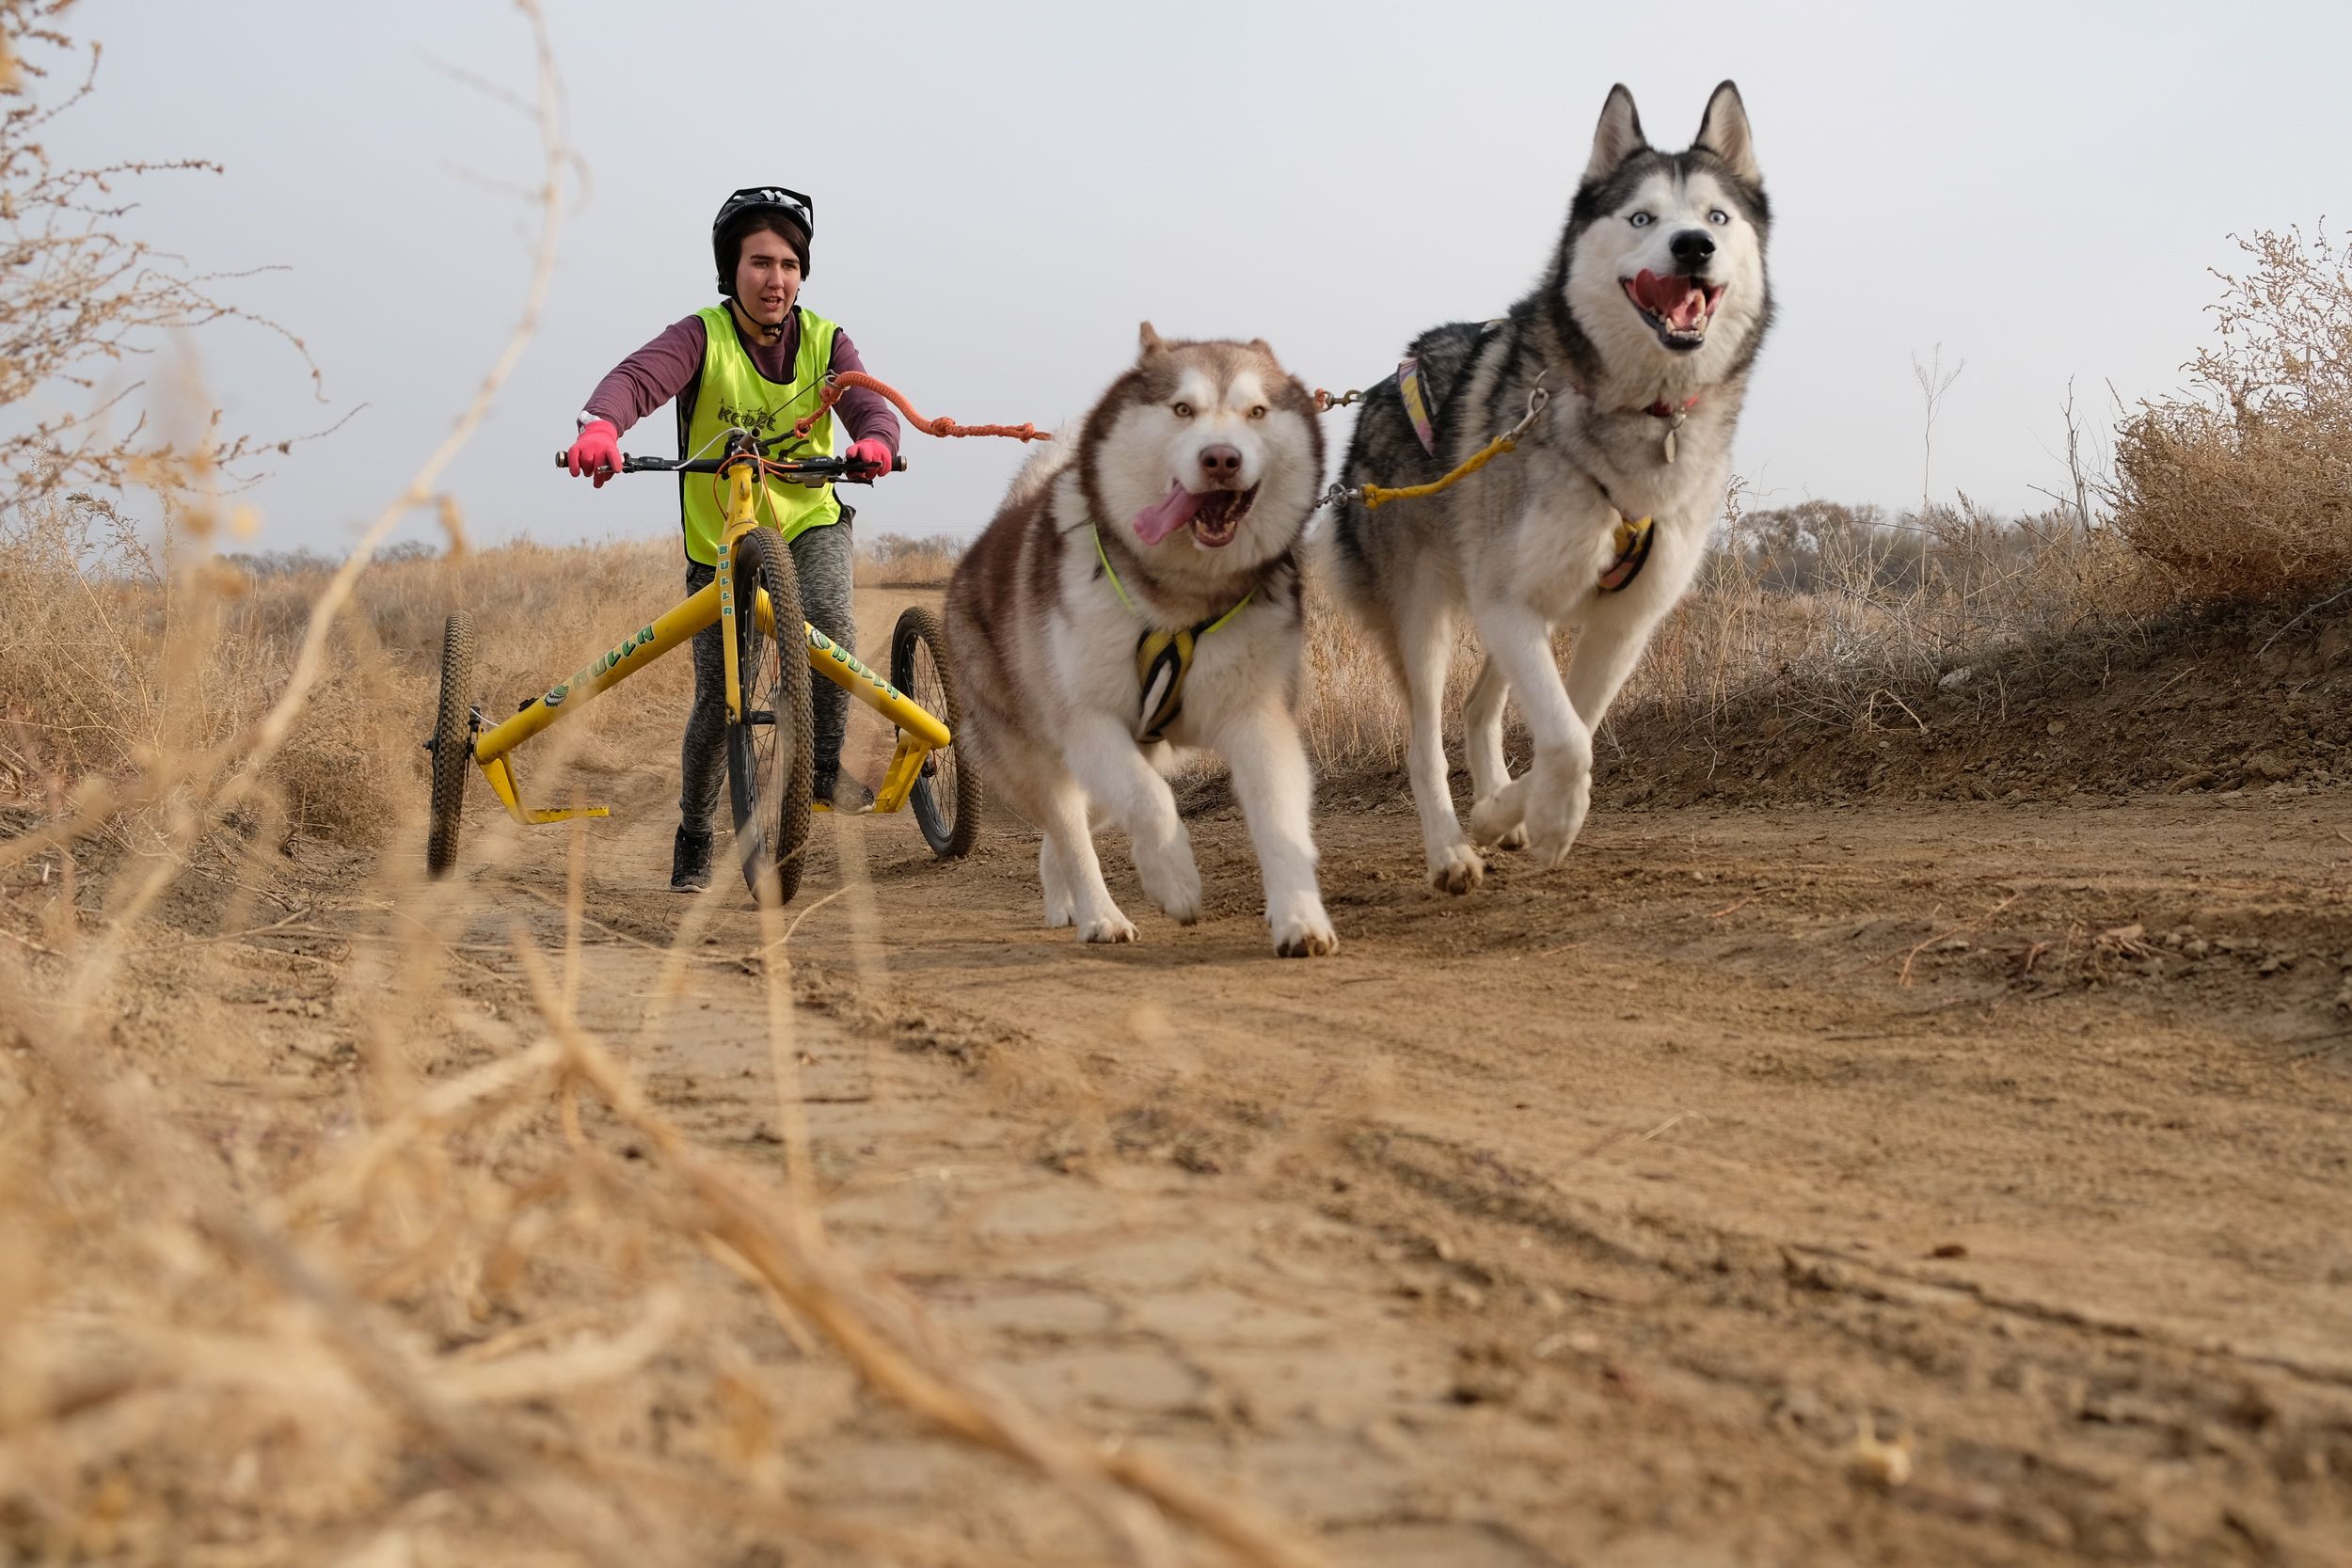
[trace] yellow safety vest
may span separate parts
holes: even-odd
[[[731,309],[723,304],[696,312],[706,326],[707,347],[691,405],[681,399],[677,412],[681,458],[716,456],[723,433],[735,426],[746,427],[765,438],[788,433],[798,420],[815,412],[820,415],[803,438],[773,449],[771,457],[833,455],[835,424],[831,411],[822,409],[818,397],[830,362],[837,325],[800,307],[800,336],[791,384],[777,384],[763,375],[740,341]],[[695,562],[714,565],[724,527],[724,488],[707,474],[680,475],[681,517],[687,555]],[[770,480],[757,512],[761,522],[778,527],[787,542],[809,529],[837,521],[842,509],[830,484],[818,488]]]

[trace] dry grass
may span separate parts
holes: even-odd
[[[2017,648],[2082,634],[2125,635],[2160,604],[2163,587],[2110,530],[2082,532],[2058,514],[2003,522],[1967,504],[1903,517],[1826,503],[1742,514],[1735,498],[1718,543],[1691,594],[1667,616],[1612,713],[1611,725],[1671,733],[1699,732],[1766,716],[1848,730],[1904,721],[1899,695]],[[1309,596],[1309,685],[1304,719],[1312,756],[1328,774],[1401,767],[1407,736],[1397,682],[1373,646],[1320,591]],[[1474,635],[1459,629],[1448,684],[1449,742],[1458,740],[1461,707],[1482,661]]]
[[[2119,431],[2112,500],[2117,527],[2135,550],[2174,575],[2184,594],[2203,599],[2294,604],[2352,580],[2352,278],[2329,238],[2291,230],[2241,241],[2252,270],[2221,277],[2226,293],[2217,310],[2219,343],[2198,355],[2190,394],[2143,405]]]
[[[790,1542],[842,1562],[986,1563],[1005,1560],[905,1520],[888,1528],[830,1515],[789,1489],[835,1364],[947,1438],[989,1451],[1042,1490],[1022,1506],[1099,1559],[1168,1565],[1187,1533],[1220,1544],[1233,1561],[1302,1566],[1319,1560],[1286,1533],[1130,1447],[1107,1451],[1007,1396],[895,1286],[826,1241],[800,1136],[784,1180],[704,1150],[647,1099],[615,1050],[574,1017],[585,864],[575,838],[567,909],[550,929],[508,921],[466,886],[415,880],[425,728],[442,616],[461,605],[478,616],[491,690],[535,692],[680,590],[667,546],[530,546],[397,562],[359,576],[323,660],[301,674],[294,653],[335,607],[322,565],[262,574],[158,565],[99,508],[50,509],[0,547],[1,609],[59,657],[1,660],[15,778],[42,780],[0,851],[8,917],[0,932],[0,1236],[18,1263],[0,1289],[0,1554],[14,1561],[249,1561],[667,1563],[738,1559],[760,1542]],[[207,825],[224,819],[218,756],[244,752],[300,679],[308,699],[245,804],[353,846],[386,832],[399,846],[337,904],[383,911],[342,928],[356,951],[333,990],[340,1022],[358,1035],[345,1127],[326,1137],[301,1096],[281,1108],[252,1096],[262,1053],[195,1016],[156,1022],[171,992],[137,957],[168,934],[281,954],[250,939],[314,919],[317,895]],[[751,955],[706,952],[709,901],[679,927],[642,1028],[656,1037],[712,964],[761,974],[782,1095],[794,1053],[788,926],[771,910]],[[593,705],[533,767],[550,780],[596,765],[602,748],[672,744],[688,666],[675,658]],[[526,981],[518,1020],[485,1021],[464,978],[485,958]],[[109,779],[122,798],[85,836],[62,838],[38,818]],[[245,890],[185,929],[158,907],[224,881]],[[880,932],[866,931],[862,969],[888,984]],[[832,918],[874,921],[857,888]],[[493,859],[516,847],[493,821],[482,835]],[[204,1130],[219,1117],[244,1129],[219,1150]],[[800,1349],[775,1366],[774,1328]]]
[[[855,566],[855,585],[861,588],[907,589],[945,588],[962,552],[962,542],[945,538],[885,534],[860,545]]]
[[[195,546],[147,546],[103,500],[80,494],[36,501],[0,517],[0,800],[69,793],[80,780],[134,772],[163,753],[213,751],[253,727],[284,689],[330,566],[247,574]],[[298,832],[373,845],[426,775],[418,739],[429,731],[443,618],[454,609],[472,610],[483,628],[483,674],[491,698],[519,701],[573,670],[683,593],[672,549],[637,543],[553,548],[531,545],[394,561],[359,578],[353,613],[337,623],[314,692],[264,771],[270,788],[253,809]],[[616,761],[612,747],[650,722],[674,722],[691,673],[671,660],[594,705],[580,726],[586,762]]]
[[[2162,601],[2153,578],[2107,529],[2082,531],[2062,513],[1997,520],[1967,502],[1890,519],[1874,512],[1820,503],[1742,515],[1734,499],[1723,534],[1692,594],[1667,618],[1619,702],[1613,722],[1701,731],[1764,715],[1838,730],[1864,730],[1908,722],[1901,702],[1950,675],[2081,637],[2131,637]]]

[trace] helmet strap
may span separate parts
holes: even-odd
[[[752,317],[731,292],[727,296],[731,310],[739,325],[746,326],[765,345],[772,345],[781,341],[791,312],[787,311],[787,316],[771,326],[761,324]]]

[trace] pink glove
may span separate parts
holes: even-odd
[[[610,421],[597,420],[583,428],[566,454],[568,470],[573,476],[593,475],[593,484],[599,488],[620,470],[622,458],[619,447],[619,431]]]
[[[891,471],[895,456],[888,445],[881,439],[868,437],[855,442],[843,454],[850,463],[866,465],[869,472],[855,477],[855,482],[870,483],[881,475]]]

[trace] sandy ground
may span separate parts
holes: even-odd
[[[2062,802],[1597,810],[1567,866],[1540,875],[1509,859],[1467,900],[1427,893],[1403,784],[1319,815],[1325,886],[1343,950],[1317,962],[1272,958],[1239,816],[1213,805],[1191,824],[1208,895],[1201,923],[1180,929],[1145,904],[1120,844],[1104,844],[1138,946],[1091,949],[1041,927],[1033,834],[998,820],[968,862],[933,862],[909,818],[826,819],[802,909],[858,878],[798,930],[801,1072],[780,1113],[756,975],[723,962],[697,966],[686,1005],[646,1028],[652,976],[691,903],[665,891],[675,763],[665,753],[597,781],[616,815],[590,828],[582,1018],[624,1048],[662,1103],[714,1147],[782,1168],[780,1117],[804,1117],[833,1234],[899,1276],[992,1371],[1088,1432],[1141,1441],[1303,1528],[1339,1563],[1673,1565],[2352,1562],[2352,818],[2339,792]],[[795,1494],[852,1515],[927,1524],[1015,1556],[1051,1557],[1068,1520],[1004,1490],[1001,1471],[811,1370],[801,1388]],[[549,852],[465,872],[485,892],[485,937],[512,912],[558,940],[566,865]],[[283,950],[325,956],[302,983],[330,1018],[349,1013],[331,941],[287,939]],[[490,1011],[523,1008],[512,965],[471,965],[459,986]],[[756,944],[753,914],[730,889],[702,942],[722,955]],[[872,597],[872,649],[900,596]]]

